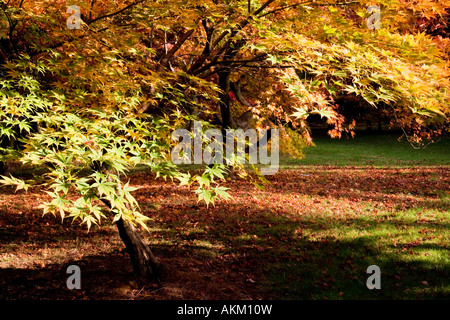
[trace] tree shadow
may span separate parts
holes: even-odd
[[[317,221],[302,219],[294,221],[285,217],[274,217],[267,214],[265,220],[261,215],[247,216],[245,222],[250,227],[242,229],[242,220],[237,217],[228,219],[226,230],[220,220],[215,223],[210,221],[204,225],[209,231],[196,233],[197,239],[225,245],[226,249],[221,251],[220,255],[227,263],[229,269],[248,277],[253,277],[257,280],[265,299],[415,299],[419,298],[430,299],[446,299],[450,289],[450,265],[445,262],[434,263],[423,259],[422,251],[438,250],[444,256],[448,250],[445,246],[424,243],[414,244],[414,254],[408,257],[411,248],[409,243],[397,243],[398,248],[390,247],[388,251],[378,244],[378,236],[357,236],[353,239],[339,240],[333,237],[314,238],[310,236],[303,236],[298,230],[306,231],[317,230]],[[365,284],[369,276],[366,271],[370,265],[378,265],[382,272],[382,290],[369,290]],[[438,233],[448,228],[446,223],[434,225]],[[353,219],[352,224],[362,226],[366,224],[366,219]],[[384,223],[396,226],[394,222],[388,221]],[[377,227],[365,229],[369,233]],[[239,205],[232,208],[239,212]],[[406,252],[401,252],[406,247]]]
[[[79,259],[67,258],[63,261],[40,267],[18,268],[5,268],[0,270],[0,298],[5,299],[418,299],[445,299],[449,294],[450,267],[445,259],[425,259],[424,253],[433,252],[438,256],[444,256],[448,248],[426,240],[428,229],[434,229],[436,236],[449,230],[449,221],[421,221],[412,219],[398,220],[380,217],[370,220],[367,215],[345,217],[331,221],[324,217],[294,212],[282,203],[282,196],[306,195],[319,201],[324,188],[309,188],[304,185],[316,183],[327,176],[294,182],[291,177],[282,174],[265,192],[272,197],[270,203],[246,198],[208,208],[198,204],[187,189],[178,190],[162,182],[155,182],[139,190],[138,196],[146,209],[144,213],[151,217],[151,232],[144,234],[156,256],[178,272],[178,277],[167,282],[161,287],[134,277],[128,256],[121,251],[123,246],[119,241],[101,254],[84,255]],[[84,227],[75,226],[70,232],[53,217],[41,219],[37,211],[18,224],[17,213],[12,214],[2,209],[0,217],[5,222],[8,233],[1,235],[2,243],[21,246],[34,243],[39,247],[57,239],[60,250],[65,250],[64,243],[80,236],[83,241],[99,245],[99,239],[119,239],[114,230],[98,228],[86,233]],[[387,246],[381,243],[376,231],[382,228],[395,230],[397,239],[407,234],[409,228],[417,227],[418,223],[425,234],[420,236],[425,240],[415,243],[403,241]],[[67,268],[71,264],[78,264],[82,271],[82,290],[70,290],[66,288]],[[365,272],[370,265],[378,265],[381,270],[381,290],[369,290],[365,284],[369,275]],[[357,202],[353,193],[348,194],[340,187],[339,178],[333,177],[330,183],[337,185],[326,196],[337,199],[344,198]],[[338,230],[349,226],[364,233],[338,238],[331,229]],[[352,181],[361,185],[362,193],[372,191],[370,174],[364,174],[362,180]],[[234,191],[254,192],[251,184],[237,184],[230,185]],[[425,200],[411,203],[412,207],[420,205],[426,209],[439,207]],[[163,199],[165,204],[157,209],[146,208],[144,204]],[[440,179],[437,185],[427,185],[428,190],[443,190]],[[395,185],[392,190],[393,195],[399,187]],[[403,191],[416,192],[414,188]],[[402,214],[396,208],[393,213]],[[365,202],[364,194],[358,193]]]
[[[330,224],[331,216],[295,213],[278,201],[259,203],[248,198],[244,201],[222,204],[213,210],[197,207],[187,201],[182,204],[170,206],[171,210],[182,212],[165,221],[164,210],[160,212],[151,211],[147,213],[160,222],[160,234],[181,246],[193,246],[197,243],[207,242],[223,249],[215,249],[217,255],[226,261],[230,269],[257,280],[265,298],[310,299],[445,299],[450,291],[450,266],[447,259],[435,258],[426,258],[427,253],[445,257],[448,249],[444,244],[427,243],[429,235],[442,235],[450,229],[449,220],[426,219],[406,217],[399,220],[392,218],[411,208],[428,210],[445,209],[446,203],[439,198],[434,203],[429,199],[415,200],[405,206],[395,206],[385,209],[386,213],[375,217],[363,214],[333,219]],[[289,177],[281,175],[266,190],[273,199],[282,199],[288,195],[305,195],[319,200],[325,189],[307,188],[315,182],[311,180],[294,181]],[[433,184],[427,179],[411,187],[401,188],[402,183],[394,182],[396,177],[388,177],[383,185],[390,188],[389,195],[410,193],[411,198],[438,195],[437,190],[446,190],[447,179],[439,179]],[[370,200],[372,204],[383,203],[383,197],[377,199],[363,193],[379,189],[369,173],[363,173],[362,179],[352,181],[363,187],[354,193],[338,187],[326,193],[329,199],[349,199],[355,203]],[[378,265],[382,271],[382,290],[369,290],[365,284],[369,276],[366,271],[369,265]],[[360,233],[338,239],[335,235],[326,236],[328,229],[344,229],[349,226]],[[389,239],[380,239],[376,232],[383,229],[394,230],[396,243],[386,244]],[[398,239],[407,238],[410,229],[425,233],[417,243]],[[232,192],[247,187],[244,193],[251,194],[251,185],[238,185]],[[343,177],[333,177],[332,181],[338,186],[343,185],[337,182]],[[408,172],[408,179],[412,178],[416,171]],[[433,233],[427,235],[431,228]]]
[[[125,294],[127,290],[130,291],[130,281],[134,280],[131,267],[129,263],[120,252],[112,252],[108,254],[88,256],[81,259],[60,263],[50,264],[43,267],[29,268],[6,268],[0,269],[0,278],[2,282],[2,288],[0,291],[0,298],[5,300],[12,299],[41,300],[49,300],[98,299],[126,299],[130,296]],[[80,267],[81,271],[81,289],[68,289],[66,282],[72,273],[67,273],[67,268],[71,265],[76,265]]]

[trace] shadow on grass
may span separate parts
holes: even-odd
[[[386,246],[379,247],[377,236],[364,236],[341,240],[331,237],[316,238],[298,233],[299,228],[304,234],[309,228],[313,229],[317,226],[306,219],[296,220],[265,214],[244,217],[247,227],[242,230],[243,218],[230,213],[227,220],[225,229],[219,215],[217,222],[202,223],[202,219],[197,215],[197,232],[181,234],[161,225],[157,235],[166,240],[164,244],[150,239],[152,249],[163,261],[179,271],[179,278],[159,288],[156,284],[144,282],[132,275],[131,265],[127,255],[116,249],[106,254],[86,256],[78,260],[28,269],[6,268],[0,270],[0,299],[242,299],[430,299],[448,299],[449,290],[450,266],[444,262],[432,262],[421,259],[420,251],[440,251],[445,255],[448,249],[436,244],[421,243],[414,246],[414,260],[401,253],[404,244],[397,244],[398,250],[386,250]],[[79,265],[82,271],[82,290],[68,290],[65,285],[67,277],[66,271],[69,264]],[[381,268],[381,290],[368,290],[366,286],[366,268],[373,263]],[[356,219],[350,222],[356,226],[365,224],[365,220]],[[439,231],[447,227],[446,223],[434,225]],[[395,222],[384,222],[382,226],[391,225],[395,226]],[[239,213],[239,205],[235,209]]]
[[[148,202],[158,201],[163,204],[158,210],[148,208],[145,213],[154,219],[150,222],[151,233],[145,235],[154,253],[170,266],[179,272],[179,277],[159,287],[152,283],[141,282],[131,274],[131,264],[114,230],[98,228],[87,234],[79,227],[69,230],[50,216],[36,222],[40,217],[37,211],[25,218],[16,211],[1,210],[4,234],[0,237],[6,245],[16,244],[16,248],[8,248],[15,254],[24,251],[33,257],[33,250],[53,242],[54,250],[67,250],[67,256],[59,262],[45,265],[20,268],[7,267],[0,270],[0,298],[7,299],[447,299],[450,293],[450,268],[448,254],[448,219],[441,220],[437,218],[422,219],[415,212],[446,209],[447,203],[439,197],[439,190],[447,190],[448,180],[439,178],[445,171],[432,171],[433,179],[417,180],[417,171],[407,173],[402,183],[399,173],[378,177],[384,182],[380,185],[368,172],[360,176],[358,172],[337,174],[333,172],[312,174],[306,177],[292,179],[292,172],[278,175],[264,193],[259,193],[249,184],[232,185],[233,191],[245,193],[243,197],[231,203],[222,203],[214,208],[198,205],[187,190],[168,187],[166,183],[153,181],[139,190],[137,196],[144,209]],[[310,201],[305,203],[305,212],[297,212],[282,201],[290,197],[301,196],[321,201],[322,191],[332,201],[351,200],[354,205],[364,201],[369,206],[384,202],[387,196],[398,196],[392,202],[411,199],[403,209],[394,206],[369,214],[355,214],[350,206],[342,216],[321,213],[327,205],[312,210]],[[66,267],[71,264],[78,264],[82,270],[82,289],[71,291],[66,288]],[[381,290],[369,290],[366,285],[368,266],[375,264],[381,268]],[[68,250],[67,243],[77,238],[90,245],[86,248],[93,251],[77,258],[77,252]],[[94,249],[101,245],[101,241],[116,241],[102,251]],[[408,215],[407,209],[416,210]],[[150,181],[144,176],[141,181]]]
[[[222,204],[215,210],[191,209],[185,204],[170,206],[179,215],[171,215],[170,222],[164,222],[163,211],[150,213],[160,221],[159,234],[171,245],[195,247],[199,243],[209,243],[211,254],[227,261],[230,269],[252,279],[258,279],[256,283],[265,298],[275,299],[444,299],[450,295],[450,266],[448,254],[448,231],[450,227],[446,214],[449,208],[447,201],[438,195],[448,187],[448,179],[444,177],[448,169],[436,169],[431,173],[433,177],[443,175],[444,179],[416,179],[422,174],[416,170],[408,173],[386,171],[386,176],[372,177],[370,171],[350,180],[360,186],[360,190],[350,193],[346,174],[329,173],[316,179],[291,181],[288,174],[281,174],[266,191],[271,200],[258,204],[249,190],[244,200],[229,204]],[[306,206],[305,212],[295,212],[282,201],[291,195],[311,197],[318,201],[333,201],[348,200],[357,207],[362,201],[369,210],[379,204],[386,204],[387,208],[376,209],[374,213],[330,214],[326,215],[313,211]],[[369,290],[365,284],[369,275],[365,272],[370,265],[379,265],[382,273],[382,290]],[[377,178],[384,181],[379,185]],[[326,177],[326,183],[319,181]],[[391,203],[385,203],[387,198]]]
[[[161,258],[162,262],[177,271],[176,276],[163,282],[162,284],[133,275],[130,259],[124,250],[114,250],[106,254],[98,255],[87,255],[77,260],[70,260],[69,256],[65,262],[46,265],[42,267],[37,266],[33,268],[0,268],[0,300],[130,300],[185,300],[196,299],[215,300],[219,299],[236,300],[263,299],[257,287],[242,277],[242,273],[235,273],[230,269],[228,264],[218,260],[213,263],[206,262],[200,256],[205,254],[197,255],[202,246],[183,247],[160,245],[153,245],[152,250]],[[72,290],[67,288],[66,281],[72,275],[67,273],[67,268],[71,265],[76,265],[80,267],[81,273],[81,288]]]
[[[450,267],[448,260],[437,258],[436,262],[425,259],[421,251],[438,251],[441,256],[448,255],[448,249],[441,245],[424,243],[414,244],[413,251],[408,243],[397,243],[398,251],[391,245],[380,244],[377,236],[357,236],[353,238],[339,239],[327,236],[313,240],[313,236],[302,236],[298,231],[307,232],[309,228],[316,231],[318,223],[302,219],[297,222],[287,219],[279,218],[275,219],[268,215],[265,220],[270,222],[270,227],[259,218],[255,220],[249,219],[248,224],[253,226],[244,233],[240,233],[235,229],[233,233],[234,239],[229,244],[229,252],[235,257],[233,264],[258,271],[263,275],[264,289],[267,298],[299,299],[445,299],[450,294]],[[366,272],[367,267],[374,264],[381,268],[382,276],[382,290],[367,290],[366,281],[369,276]],[[437,234],[449,228],[447,223],[433,224]],[[216,239],[222,242],[232,239],[231,234],[216,234]],[[349,222],[355,226],[362,226],[367,221],[356,219],[350,222],[346,221],[342,222],[346,227]],[[392,229],[398,225],[394,222],[385,222],[379,227]],[[377,227],[364,229],[368,232],[374,231]]]
[[[130,282],[136,281],[131,272],[131,266],[121,253],[117,252],[99,256],[89,256],[82,259],[59,264],[51,264],[44,267],[28,268],[24,269],[16,268],[6,268],[0,269],[1,288],[0,293],[0,299],[5,300],[13,299],[40,300],[50,300],[95,299],[128,299],[133,289]],[[66,282],[71,273],[67,274],[67,267],[70,265],[76,265],[80,267],[81,271],[81,290],[71,290],[67,288]]]

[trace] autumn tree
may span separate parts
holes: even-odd
[[[218,197],[227,197],[226,188],[219,185],[226,168],[219,163],[194,176],[183,172],[171,162],[170,154],[174,143],[170,138],[174,129],[191,127],[192,121],[201,119],[206,127],[233,128],[280,128],[283,151],[299,156],[303,147],[311,142],[306,118],[313,113],[325,118],[332,128],[330,135],[337,136],[353,127],[340,112],[337,96],[353,95],[372,108],[383,107],[387,116],[417,140],[448,130],[449,102],[449,71],[445,53],[449,42],[405,28],[412,18],[439,18],[449,6],[449,1],[430,1],[382,0],[375,3],[363,0],[281,1],[276,0],[256,1],[177,0],[168,2],[152,0],[120,1],[16,1],[0,2],[0,117],[3,161],[15,159],[22,162],[47,167],[46,174],[29,181],[3,175],[2,183],[22,189],[43,185],[52,200],[42,204],[44,212],[58,214],[90,225],[107,219],[114,222],[133,262],[134,270],[141,275],[154,277],[161,273],[161,264],[141,238],[135,226],[146,228],[147,217],[143,215],[126,177],[132,167],[144,164],[160,176],[195,186],[197,195],[208,204]],[[381,12],[380,26],[369,28],[367,8],[376,4]]]

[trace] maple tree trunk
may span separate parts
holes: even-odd
[[[159,261],[148,246],[141,237],[136,229],[131,223],[121,218],[115,222],[120,236],[124,244],[132,262],[134,273],[140,276],[145,277],[150,280],[156,280],[159,282],[164,279],[165,279],[174,274],[174,271],[170,271],[164,264]],[[102,199],[102,202],[111,210],[111,205],[108,200]]]
[[[149,279],[155,279],[160,281],[162,276],[164,276],[161,262],[157,259],[134,227],[130,222],[125,221],[121,218],[116,223],[120,236],[125,245],[132,262],[134,273]]]
[[[229,96],[230,86],[230,71],[224,71],[218,72],[219,80],[219,88],[223,91],[219,93],[219,106],[222,119],[222,130],[225,135],[225,129],[233,129],[236,127],[231,111],[230,100]]]

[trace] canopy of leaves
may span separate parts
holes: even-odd
[[[285,152],[296,153],[311,140],[306,119],[311,113],[325,117],[334,128],[331,134],[335,136],[352,127],[341,114],[334,97],[339,94],[351,94],[363,98],[372,108],[383,108],[393,121],[412,132],[417,139],[448,130],[449,94],[448,41],[405,27],[418,19],[438,19],[446,14],[450,1],[431,1],[381,0],[376,3],[381,9],[381,29],[368,29],[366,23],[367,7],[375,3],[366,0],[280,1],[153,0],[119,1],[87,0],[69,2],[81,8],[80,29],[67,28],[74,16],[67,12],[68,2],[59,0],[39,1],[0,1],[0,116],[3,160],[20,159],[24,162],[48,166],[48,172],[31,183],[46,186],[53,200],[42,205],[45,212],[58,212],[63,218],[67,214],[86,223],[98,223],[104,216],[102,203],[109,206],[117,219],[121,217],[144,225],[145,217],[141,215],[138,204],[131,194],[133,190],[123,179],[129,169],[138,164],[145,164],[164,177],[177,178],[183,183],[197,183],[199,199],[209,204],[218,196],[227,197],[226,190],[218,185],[224,168],[219,165],[195,178],[180,172],[170,161],[171,133],[174,129],[188,127],[192,120],[201,119],[212,124],[224,124],[222,105],[228,106],[235,117],[250,109],[253,127],[280,127]],[[27,189],[29,183],[10,177],[3,177],[3,183]],[[224,86],[221,80],[224,73],[228,82]]]

